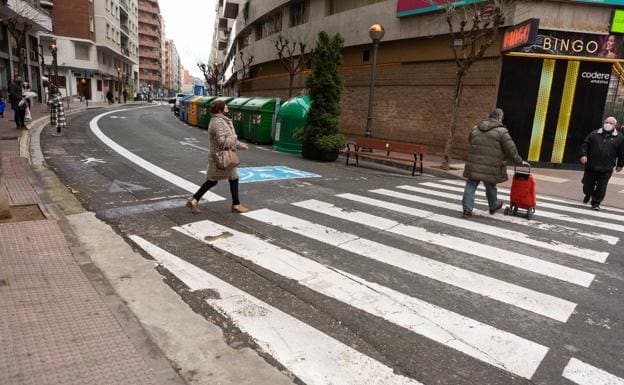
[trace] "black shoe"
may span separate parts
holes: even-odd
[[[592,210],[596,211],[600,211],[600,205],[598,204],[593,204],[592,206]]]
[[[590,195],[585,195],[583,199],[583,203],[586,204],[590,201],[591,197]]]
[[[462,216],[463,218],[467,219],[472,217],[472,212],[465,210],[464,209]]]
[[[494,208],[489,210],[490,215],[492,215],[494,214],[502,208],[504,204],[503,201],[499,201],[498,205]]]

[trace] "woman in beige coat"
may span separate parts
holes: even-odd
[[[239,213],[244,213],[250,211],[240,204],[238,191],[239,183],[239,179],[238,172],[236,167],[225,170],[218,169],[216,166],[216,156],[218,152],[224,149],[240,150],[247,150],[248,146],[238,141],[231,119],[223,115],[228,112],[228,108],[223,101],[218,100],[211,104],[211,109],[212,117],[208,127],[209,141],[209,151],[207,175],[207,180],[194,195],[193,197],[189,198],[186,205],[194,213],[200,213],[198,203],[206,192],[217,184],[219,180],[228,179],[232,198],[232,212]]]

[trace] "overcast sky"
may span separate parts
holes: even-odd
[[[215,4],[216,0],[159,0],[161,13],[165,21],[166,37],[174,41],[180,55],[182,64],[184,68],[190,70],[193,75],[201,78],[201,74],[196,64],[198,60],[208,61],[210,52],[214,27],[215,11]]]

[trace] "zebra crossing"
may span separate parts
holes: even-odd
[[[477,198],[474,219],[460,219],[462,181],[438,180],[412,184],[293,201],[283,207],[259,208],[240,217],[248,232],[209,219],[174,226],[175,232],[283,278],[315,294],[375,317],[444,349],[467,357],[478,365],[507,374],[511,377],[534,381],[542,365],[553,356],[562,357],[559,369],[561,383],[624,385],[624,367],[601,361],[583,351],[559,351],[552,334],[564,330],[590,301],[607,294],[602,292],[610,261],[623,256],[619,248],[624,213],[616,209],[593,212],[576,203],[550,197],[538,197],[538,209],[533,220],[486,213],[487,202]],[[219,297],[204,300],[252,338],[260,348],[306,384],[416,384],[427,383],[416,374],[405,375],[390,362],[381,362],[361,352],[347,342],[330,336],[289,314],[228,283],[139,235],[131,235],[131,239],[193,291],[209,289],[219,292]],[[335,259],[306,252],[296,243],[317,245],[319,253],[349,257],[356,264],[370,263],[388,267],[441,286],[442,293],[459,290],[464,300],[483,299],[493,309],[507,309],[530,323],[529,332],[511,319],[506,323],[491,322],[489,318],[464,314],[464,304],[443,307],[428,297],[433,293],[414,293],[371,273],[366,275],[334,264]],[[445,373],[439,373],[439,383],[456,383],[444,380]],[[510,192],[499,188],[502,200]]]

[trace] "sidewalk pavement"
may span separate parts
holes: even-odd
[[[110,307],[122,307],[121,300],[113,305],[105,292],[108,288],[93,282],[92,266],[74,248],[71,241],[71,227],[51,211],[52,206],[26,159],[20,157],[18,140],[22,132],[16,129],[12,119],[13,111],[9,109],[0,121],[0,168],[13,219],[0,221],[0,323],[0,384],[179,384],[183,382],[160,353],[166,364],[154,369],[154,358],[141,353],[115,317]],[[31,110],[33,120],[28,126],[44,124],[46,106],[36,103]],[[85,109],[85,104],[70,104],[69,113]]]

